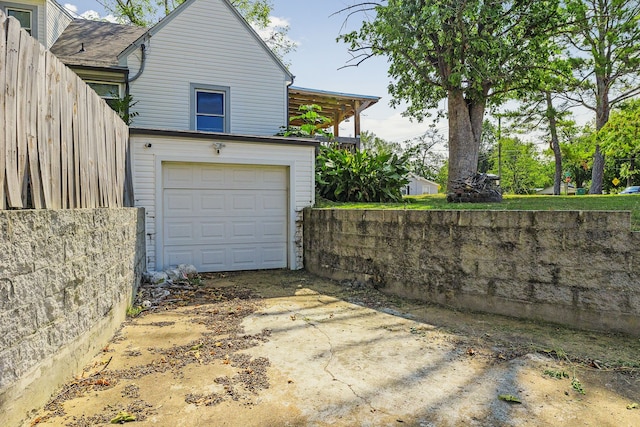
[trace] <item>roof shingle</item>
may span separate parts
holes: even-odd
[[[50,51],[66,65],[102,67],[118,67],[118,55],[146,32],[147,28],[129,25],[114,24],[109,22],[74,19],[67,27],[51,48]]]

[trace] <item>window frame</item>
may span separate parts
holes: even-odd
[[[37,5],[31,5],[15,3],[10,3],[0,2],[4,13],[9,18],[9,10],[12,10],[22,12],[29,12],[31,19],[31,27],[28,32],[33,37],[37,39],[38,37],[38,22]],[[26,31],[27,29],[21,26]]]
[[[117,97],[113,96],[102,96],[96,92],[96,94],[106,102],[116,112],[116,108],[108,101],[122,99],[124,96],[124,88],[122,83],[116,82],[97,80],[85,80],[85,82],[91,89],[95,91],[91,84],[98,84],[109,85],[118,87],[118,93]]]
[[[226,86],[190,83],[190,107],[189,111],[190,117],[190,130],[198,131],[197,126],[197,92],[219,93],[223,95],[223,129],[222,133],[230,133],[230,87]]]

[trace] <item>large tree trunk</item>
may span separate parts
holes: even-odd
[[[448,178],[447,189],[451,191],[453,182],[477,174],[478,159],[481,137],[483,116],[485,107],[484,103],[476,103],[465,99],[462,91],[449,91],[448,96],[449,147]]]
[[[554,155],[555,163],[554,186],[554,195],[560,195],[561,190],[562,170],[562,161],[557,130],[556,112],[553,106],[552,98],[550,92],[546,92],[547,115],[551,137],[551,145]]]

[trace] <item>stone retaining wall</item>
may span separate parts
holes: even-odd
[[[307,209],[304,217],[305,268],[315,274],[336,279],[355,279],[368,282],[389,293],[459,308],[554,322],[578,328],[623,332],[640,337],[640,233],[630,231],[630,212],[528,211],[444,211]]]
[[[39,210],[0,211],[0,426],[19,426],[29,415],[29,411],[42,406],[59,386],[82,368],[110,338],[122,322],[145,267],[144,246],[144,214],[142,209],[128,208],[111,209]]]

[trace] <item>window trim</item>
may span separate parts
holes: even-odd
[[[119,99],[123,98],[123,84],[118,82],[105,81],[99,80],[85,80],[85,83],[91,87],[91,84],[100,84],[117,86],[118,88],[118,94],[117,98],[113,97],[107,97],[99,95],[101,98],[106,100],[109,99]],[[95,89],[91,88],[95,91]]]
[[[197,99],[196,94],[198,91],[209,92],[222,93],[224,98],[223,103],[224,107],[223,126],[223,133],[230,133],[230,87],[226,86],[190,83],[190,107],[189,111],[190,117],[190,130],[194,130],[197,131],[197,122],[196,118],[197,114]]]
[[[38,9],[37,5],[31,5],[15,3],[10,3],[0,2],[4,13],[7,17],[9,16],[8,11],[11,10],[26,12],[31,12],[31,33],[30,33],[33,38],[38,38]]]

